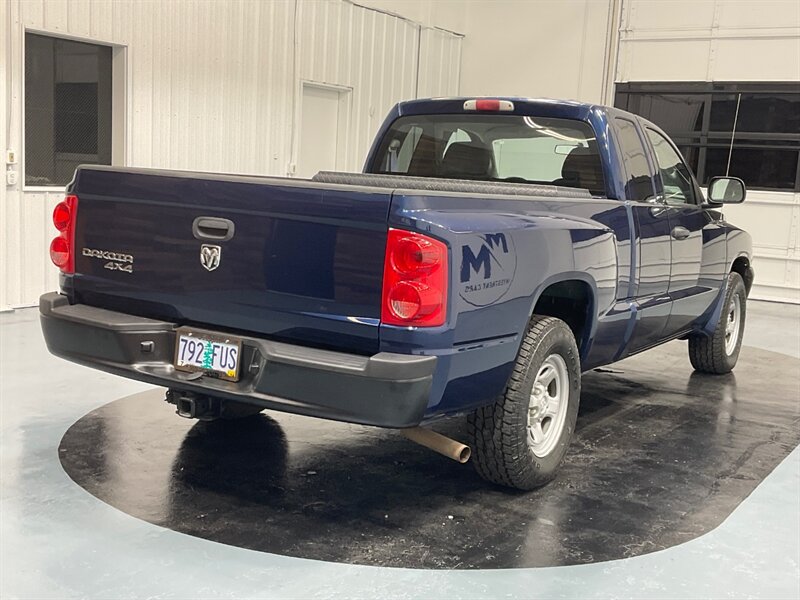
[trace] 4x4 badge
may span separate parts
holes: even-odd
[[[200,261],[202,265],[206,270],[211,271],[215,270],[219,266],[221,259],[221,247],[216,245],[202,244],[200,251]]]

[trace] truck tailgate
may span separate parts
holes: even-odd
[[[277,340],[362,353],[377,352],[383,264],[391,190],[351,186],[340,186],[285,179],[97,167],[81,167],[69,192],[78,196],[75,274],[64,288],[78,302],[152,318],[233,331],[260,333]]]

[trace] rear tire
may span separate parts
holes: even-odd
[[[722,310],[712,336],[699,335],[693,335],[689,337],[689,357],[692,365],[696,371],[713,374],[724,374],[730,372],[736,365],[741,348],[746,316],[746,289],[742,278],[738,273],[732,272],[728,277],[726,293]]]
[[[489,482],[522,490],[531,490],[544,485],[553,479],[562,463],[574,431],[579,406],[581,370],[578,349],[572,331],[562,320],[553,317],[533,315],[518,353],[515,366],[504,393],[493,404],[478,409],[468,417],[470,440],[473,451],[473,462],[479,475]]]

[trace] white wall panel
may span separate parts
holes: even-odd
[[[16,149],[22,158],[24,33],[27,29],[115,45],[123,49],[126,63],[125,165],[286,176],[297,155],[295,134],[299,112],[299,89],[302,81],[314,81],[353,90],[346,167],[359,171],[377,128],[393,103],[417,95],[418,64],[425,64],[423,89],[449,95],[457,94],[460,36],[441,31],[435,44],[420,48],[422,24],[340,0],[281,0],[251,2],[194,0],[153,2],[136,0],[0,0],[0,24],[3,28],[1,66],[11,70],[10,104],[0,99],[0,111],[10,125],[10,137],[2,143]],[[0,205],[0,308],[34,304],[41,292],[56,288],[57,273],[46,254],[52,231],[49,214],[62,192],[26,189],[21,185],[2,189]],[[430,10],[433,21],[451,19],[461,13],[452,7],[448,11]]]
[[[5,244],[0,266],[3,288],[0,292],[0,309],[16,306],[35,304],[38,297],[43,291],[56,289],[58,280],[58,270],[50,263],[47,250],[54,231],[51,220],[52,211],[56,203],[64,197],[62,192],[23,194],[7,193],[3,208]]]
[[[718,21],[720,29],[725,30],[748,29],[795,28],[800,28],[800,4],[794,0],[761,0],[744,2],[740,0],[718,0],[716,4],[719,8],[719,16]]]
[[[708,29],[714,17],[715,9],[715,2],[706,0],[635,0],[625,3],[628,10],[628,16],[625,29],[639,33],[650,30],[662,30],[667,29],[687,31]]]
[[[738,38],[721,38],[716,40],[713,67],[710,71],[715,81],[800,81],[800,28],[797,28],[793,37],[754,37],[745,44]]]
[[[0,39],[0,114],[3,118],[0,122],[0,151],[4,152],[7,147],[7,132],[10,116],[7,110],[9,90],[7,84],[9,76],[7,54],[10,41],[6,35],[10,28],[8,9],[8,4],[0,1],[0,25],[5,33]],[[10,246],[9,239],[11,226],[8,219],[6,208],[7,204],[5,179],[0,182],[0,311],[5,310],[10,304],[8,296],[9,289],[8,270]],[[6,165],[3,164],[3,178],[5,178]]]
[[[441,97],[455,94],[459,91],[460,85],[462,37],[443,30],[432,28],[423,28],[421,32],[418,87],[417,92],[417,97]]]
[[[466,25],[466,15],[468,11],[467,3],[463,0],[354,0],[358,4],[391,13],[399,14],[406,18],[428,27],[433,27],[455,32],[464,32]],[[472,4],[477,0],[471,0]]]
[[[725,216],[732,223],[748,231],[753,238],[754,266],[756,273],[755,285],[751,294],[754,298],[760,299],[800,303],[800,194],[758,191],[749,191],[745,202],[741,205],[724,207]]]
[[[461,92],[467,96],[500,95],[562,98],[594,102],[603,101],[603,79],[606,57],[609,52],[607,30],[613,6],[612,0],[542,0],[523,2],[512,0],[495,0],[467,3],[467,24],[463,49]]]
[[[660,39],[651,41],[647,44],[638,43],[632,48],[630,38],[626,44],[621,44],[620,68],[617,81],[706,81],[708,69],[707,57],[711,46],[709,40],[687,40],[677,41]],[[669,56],[669,60],[663,60],[665,56]]]
[[[764,0],[752,1],[730,0],[624,0],[620,33],[620,45],[617,81],[800,81],[800,2],[793,0]]]

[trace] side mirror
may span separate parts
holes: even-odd
[[[736,204],[741,203],[745,200],[746,194],[746,190],[745,185],[742,179],[733,177],[713,177],[710,181],[708,188],[708,202],[716,204]]]

